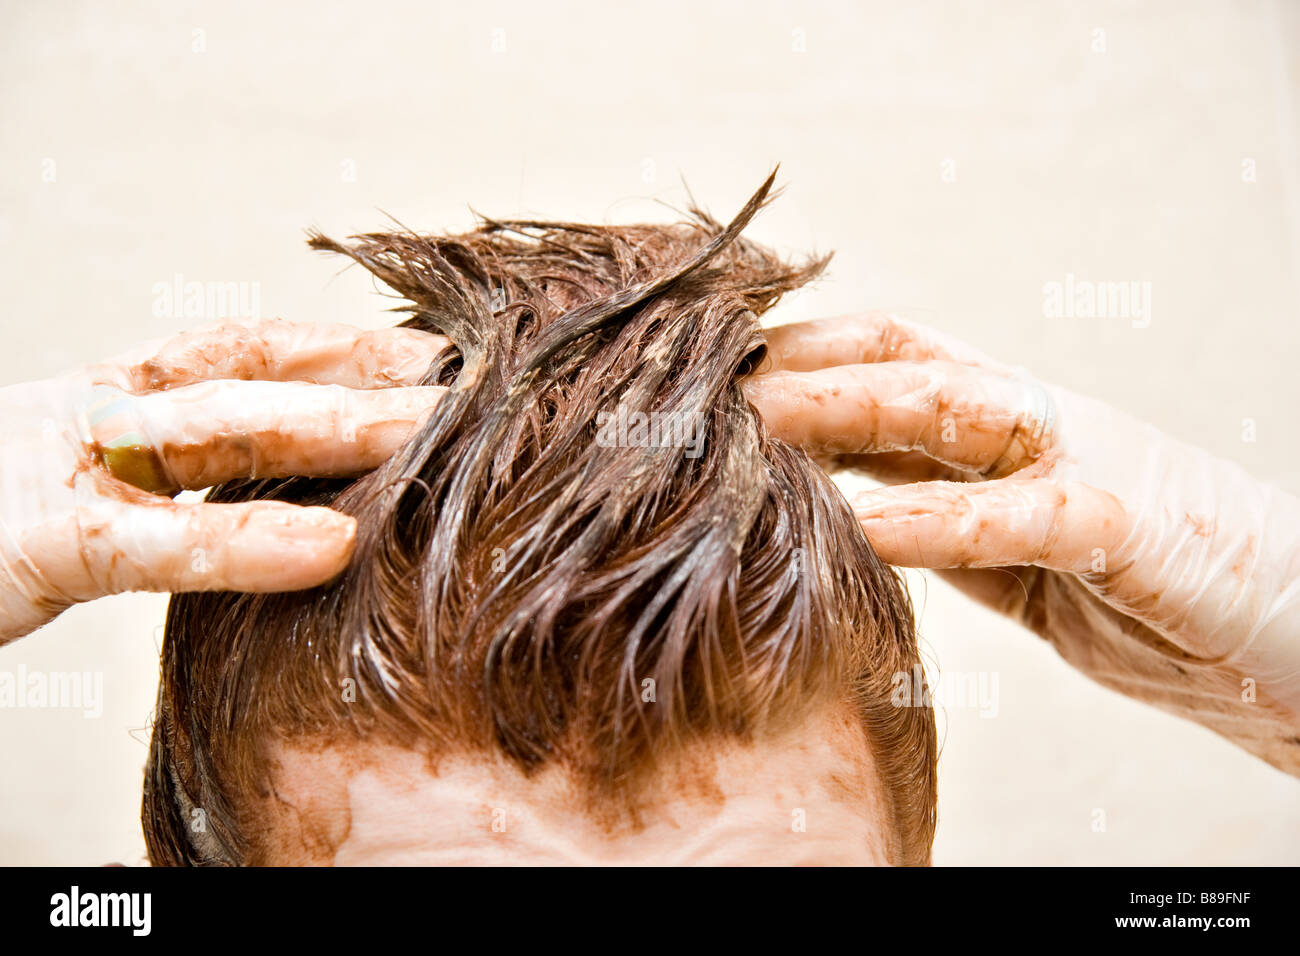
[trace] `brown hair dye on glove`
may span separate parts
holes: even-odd
[[[692,221],[675,225],[614,226],[489,221],[466,235],[369,234],[344,245],[314,234],[310,244],[354,259],[407,300],[408,326],[447,335],[454,345],[431,368],[424,382],[451,387],[424,430],[383,466],[356,480],[289,479],[233,482],[215,489],[208,500],[228,502],[267,498],[331,506],[358,519],[356,553],[347,571],[328,587],[282,594],[186,593],[171,599],[143,810],[150,859],[156,864],[256,863],[264,860],[259,807],[273,797],[267,741],[390,742],[429,754],[502,754],[526,773],[561,765],[590,799],[574,813],[628,805],[658,761],[688,742],[723,737],[745,741],[832,703],[849,704],[863,720],[892,817],[894,862],[928,863],[934,827],[936,739],[932,710],[891,704],[894,674],[910,675],[919,661],[911,607],[899,577],[875,556],[838,489],[801,451],[769,437],[738,383],[765,349],[757,316],[824,269],[825,258],[793,266],[739,235],[772,190],[771,177],[726,228],[694,209]],[[206,832],[191,830],[193,808],[204,808]],[[653,679],[654,703],[641,699]]]

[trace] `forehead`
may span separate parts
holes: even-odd
[[[262,842],[267,863],[398,864],[751,864],[887,864],[891,821],[861,725],[839,715],[820,715],[802,725],[748,744],[720,740],[694,744],[662,765],[633,802],[614,812],[555,764],[527,778],[515,767],[482,754],[440,759],[435,767],[425,756],[410,749],[358,742],[342,747],[277,746],[274,758],[273,797],[264,808]]]

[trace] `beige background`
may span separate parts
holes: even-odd
[[[837,250],[830,278],[781,308],[786,319],[880,306],[898,309],[1059,383],[1105,398],[1300,492],[1297,441],[1300,237],[1296,109],[1300,4],[1247,2],[909,4],[663,2],[619,6],[549,2],[28,4],[0,5],[0,284],[6,316],[0,382],[45,375],[214,318],[155,315],[157,282],[257,282],[263,315],[380,326],[390,320],[367,280],[305,250],[302,229],[314,224],[338,234],[385,225],[384,211],[417,228],[467,227],[471,211],[617,221],[669,215],[653,201],[684,202],[681,177],[719,217],[731,214],[778,160],[788,189],[752,233],[787,250]],[[998,675],[997,717],[954,706],[944,716],[938,863],[1300,863],[1300,785],[1206,732],[1106,692],[1073,673],[1044,645],[919,574],[911,579],[930,655],[945,672]],[[62,711],[0,710],[0,863],[137,863],[144,853],[137,811],[165,597],[129,594],[75,609],[39,633],[0,650],[0,669],[103,671],[106,703],[100,720]],[[1151,281],[1154,317],[1146,329],[1122,319],[1045,319],[1042,286],[1070,274],[1097,281]],[[1256,422],[1257,441],[1243,442],[1243,418]]]

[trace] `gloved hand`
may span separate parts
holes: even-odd
[[[1287,772],[1300,775],[1300,501],[1242,471],[1093,399],[1038,382],[943,336],[877,312],[768,330],[769,357],[745,388],[773,435],[801,446],[826,466],[861,468],[892,486],[860,495],[853,503],[867,536],[883,559],[896,565],[936,569],[966,593],[1027,626],[1054,646],[1069,663],[1107,687],[1204,724]]]
[[[321,584],[340,572],[351,555],[356,521],[329,509],[268,501],[239,504],[180,503],[166,497],[182,489],[200,489],[236,477],[334,476],[358,473],[379,465],[412,433],[446,389],[415,386],[447,339],[409,329],[371,331],[268,320],[252,327],[230,324],[136,349],[129,355],[55,378],[0,388],[0,415],[5,437],[0,465],[0,644],[29,632],[77,602],[127,590],[293,590]]]

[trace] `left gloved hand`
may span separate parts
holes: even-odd
[[[853,502],[863,527],[880,557],[896,565],[936,569],[969,595],[1022,623],[1052,643],[1068,662],[1106,686],[1208,726],[1286,771],[1300,775],[1300,500],[1098,401],[1037,381],[938,334],[879,313],[769,329],[769,358],[745,388],[773,435],[800,446],[829,467],[859,467],[896,486],[866,493]]]

